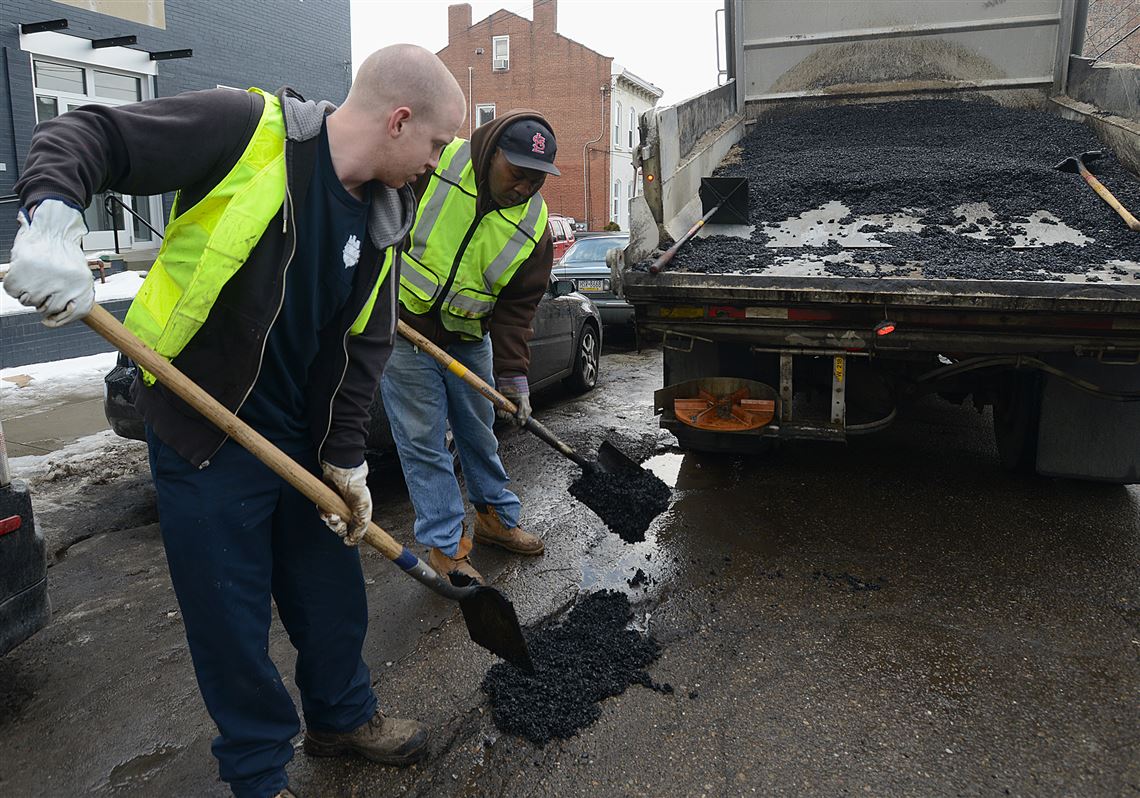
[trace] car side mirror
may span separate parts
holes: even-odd
[[[576,291],[576,286],[573,280],[557,279],[551,283],[551,291],[554,297],[558,297],[565,296]]]

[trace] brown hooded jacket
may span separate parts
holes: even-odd
[[[530,256],[518,269],[510,281],[500,292],[491,315],[483,323],[484,330],[490,331],[494,356],[494,369],[496,376],[526,376],[530,360],[529,341],[532,335],[531,324],[538,304],[548,287],[553,260],[553,242],[548,227],[542,235]],[[478,193],[477,212],[480,216],[495,210],[496,206],[486,188],[486,182],[499,137],[508,125],[521,119],[534,118],[549,126],[545,118],[536,111],[515,109],[476,129],[471,138],[471,148]],[[458,335],[445,329],[441,323],[438,304],[425,315],[416,315],[401,307],[400,318],[442,348],[460,340]],[[428,173],[420,178],[413,186],[417,200],[423,197],[431,177]]]

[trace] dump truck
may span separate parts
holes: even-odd
[[[844,3],[728,0],[718,17],[724,32],[720,85],[679,104],[643,113],[634,163],[640,170],[642,192],[630,202],[630,244],[609,254],[613,286],[634,307],[638,331],[654,331],[663,341],[663,386],[654,394],[655,410],[684,450],[758,452],[780,441],[803,439],[840,442],[887,428],[912,403],[932,394],[991,413],[1000,461],[1010,471],[1131,485],[1140,479],[1140,235],[1076,173],[1071,147],[1113,164],[1100,180],[1122,203],[1140,196],[1140,68],[1081,57],[1087,5],[1083,0],[853,0]],[[747,177],[748,207],[745,217],[699,223],[711,203],[701,184],[722,175]],[[700,230],[658,274],[646,267],[694,227]]]

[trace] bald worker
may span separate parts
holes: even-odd
[[[355,753],[384,764],[407,765],[425,754],[428,734],[423,724],[382,714],[361,652],[367,625],[366,597],[357,548],[372,512],[364,453],[369,408],[394,338],[400,245],[413,223],[415,202],[407,183],[432,170],[465,117],[464,94],[438,58],[417,46],[399,45],[377,51],[364,62],[343,106],[305,101],[294,92],[208,90],[118,107],[85,106],[38,126],[17,189],[23,205],[4,290],[57,326],[84,316],[93,305],[93,281],[80,244],[85,231],[82,211],[99,191],[144,195],[178,191],[161,252],[127,315],[126,325],[232,411],[338,491],[352,510],[352,518],[320,517],[315,506],[146,374],[135,381],[136,405],[144,417],[163,540],[200,691],[219,732],[213,745],[221,777],[238,797],[291,796],[285,769],[300,725],[293,701],[267,651],[272,599],[297,654],[295,678],[306,722],[304,751],[317,757]],[[187,795],[204,792],[206,785],[186,786]]]

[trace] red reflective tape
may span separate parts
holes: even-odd
[[[22,519],[18,514],[10,517],[0,520],[0,536],[2,536],[16,531],[22,526]]]

